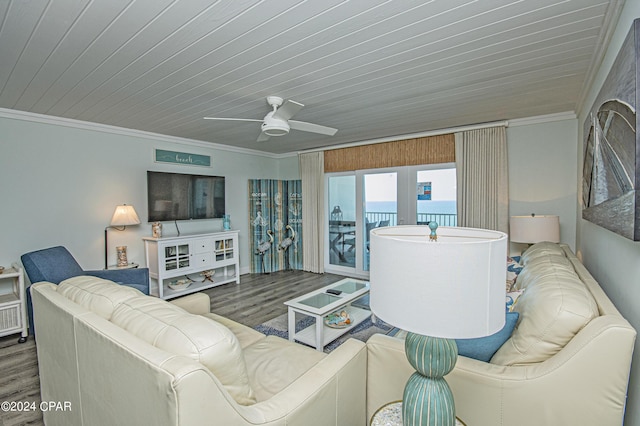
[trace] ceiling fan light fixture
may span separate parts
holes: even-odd
[[[288,134],[290,130],[290,127],[287,121],[275,118],[273,118],[273,112],[270,112],[265,118],[263,123],[261,129],[263,133],[269,136],[282,136]]]
[[[269,136],[283,136],[288,134],[289,132],[288,128],[284,128],[279,126],[263,126],[263,133]]]

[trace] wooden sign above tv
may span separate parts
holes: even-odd
[[[207,155],[196,154],[172,151],[159,149],[155,149],[155,161],[157,162],[202,166],[211,167],[211,157]]]

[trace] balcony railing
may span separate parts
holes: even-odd
[[[417,222],[420,225],[426,225],[432,221],[436,221],[439,226],[457,226],[457,214],[425,213],[418,213]],[[366,212],[366,218],[371,223],[377,223],[377,226],[393,226],[397,225],[397,213],[381,212]]]

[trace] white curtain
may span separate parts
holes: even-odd
[[[494,127],[455,133],[455,141],[457,180],[457,206],[458,226],[480,228],[496,230],[508,233],[508,221],[509,217],[508,206],[508,169],[506,131],[504,126]]]
[[[302,205],[303,261],[302,270],[320,274],[324,272],[324,177],[324,152],[312,152],[299,154],[299,168],[302,181]]]

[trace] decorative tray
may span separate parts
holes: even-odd
[[[180,279],[178,280],[174,280],[168,283],[168,287],[171,289],[176,290],[182,290],[187,288],[191,285],[192,281],[188,279]]]
[[[325,317],[324,320],[325,325],[332,328],[346,328],[351,324],[351,320],[348,313],[343,310],[343,311],[330,314]]]

